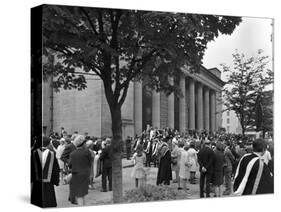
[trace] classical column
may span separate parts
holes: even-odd
[[[180,83],[179,81],[181,91],[183,95],[179,100],[179,130],[182,134],[183,133],[186,131],[186,98],[185,100],[186,96],[185,80],[185,76],[181,76],[180,79]]]
[[[210,129],[213,133],[216,129],[216,93],[213,89],[210,93],[211,93],[210,95],[211,109],[211,113],[210,111],[211,115],[210,113],[211,123]]]
[[[152,92],[152,126],[155,127],[160,128],[160,92],[156,92],[154,89]]]
[[[200,131],[204,130],[203,129],[203,88],[201,83],[198,83],[197,90],[197,100],[198,98],[197,105],[197,129]]]
[[[189,129],[194,130],[195,130],[195,84],[194,80],[190,78],[189,81],[189,103],[190,107],[188,116],[189,118]]]
[[[135,134],[140,135],[142,132],[142,82],[134,82],[134,120],[135,130]]]
[[[209,124],[210,126],[210,109],[209,94],[209,88],[205,87],[204,90],[204,116],[205,114],[204,119],[204,126],[205,130],[209,131],[210,129]]]
[[[170,128],[174,128],[174,93],[171,93],[168,97],[168,127]],[[172,77],[169,77],[169,81],[171,85],[173,85],[174,81]]]

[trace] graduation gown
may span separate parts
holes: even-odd
[[[253,153],[249,153],[245,155],[244,155],[239,162],[235,175],[234,184],[233,189],[234,187],[234,194],[236,195],[240,195],[261,194],[272,193],[274,192],[273,185],[273,177],[267,165],[261,160],[257,154]]]
[[[56,207],[57,205],[55,192],[54,185],[59,185],[59,172],[60,172],[58,163],[54,152],[47,149],[37,149],[32,151],[31,158],[31,181],[32,185],[31,194],[31,203],[40,207]],[[45,161],[42,157],[42,152],[47,151],[47,155]]]
[[[159,153],[160,161],[157,176],[157,180],[156,184],[159,185],[163,183],[166,185],[168,185],[170,184],[170,180],[172,180],[172,176],[171,161],[171,153],[167,146],[167,144],[163,145],[163,143],[160,149]]]

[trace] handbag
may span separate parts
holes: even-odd
[[[63,180],[65,184],[69,184],[72,178],[72,173],[70,173],[66,175],[63,179]]]
[[[174,165],[177,165],[177,157],[172,157],[171,163]]]

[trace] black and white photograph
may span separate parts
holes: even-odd
[[[274,19],[270,17],[260,17],[191,13],[186,12],[94,7],[94,2],[92,6],[84,6],[45,4],[31,8],[31,141],[30,145],[31,181],[31,204],[45,208],[59,208],[116,204],[213,198],[235,198],[239,196],[274,195],[274,82]]]

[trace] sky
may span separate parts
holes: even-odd
[[[262,49],[264,51],[264,55],[266,55],[272,58],[272,44],[271,40],[272,28],[272,19],[266,18],[261,18],[243,17],[241,23],[235,28],[234,32],[230,35],[220,35],[212,42],[208,43],[204,58],[203,59],[203,65],[207,68],[211,68],[215,67],[222,70],[221,64],[223,63],[231,67],[233,63],[232,56],[236,49],[241,53],[245,53],[245,56],[250,57],[258,54],[257,53],[258,49]],[[226,75],[222,73],[222,79],[225,80]],[[269,68],[273,69],[272,68],[272,63]]]

